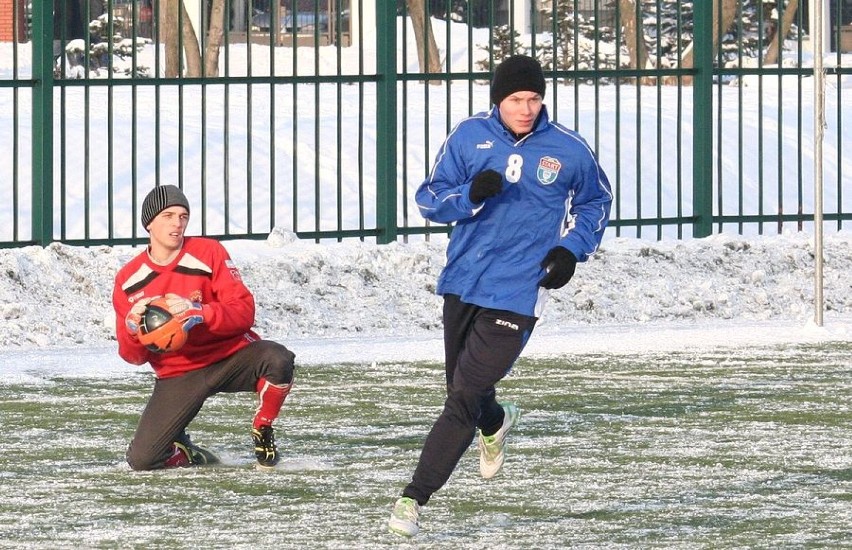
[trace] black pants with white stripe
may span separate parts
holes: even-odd
[[[489,433],[496,431],[502,423],[504,414],[496,399],[496,384],[506,376],[527,342],[536,322],[536,318],[507,311],[484,308],[461,302],[458,295],[445,295],[443,313],[447,396],[443,410],[426,438],[412,481],[403,491],[403,495],[414,499],[422,505],[446,483],[460,459],[472,442],[477,427]]]

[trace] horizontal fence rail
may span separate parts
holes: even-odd
[[[383,243],[448,234],[450,227],[423,221],[414,203],[414,191],[427,176],[442,141],[461,119],[489,108],[489,81],[495,65],[513,52],[536,56],[543,64],[548,84],[545,102],[552,118],[582,134],[598,156],[616,192],[608,237],[689,238],[720,232],[763,234],[814,228],[813,60],[808,30],[813,17],[796,2],[781,2],[770,11],[759,1],[726,2],[646,1],[491,2],[455,1],[421,3],[353,0],[215,1],[183,0],[180,11],[166,13],[167,2],[140,0],[39,2],[2,0],[11,14],[8,34],[0,27],[0,144],[10,159],[0,164],[0,248],[61,242],[80,245],[140,244],[148,240],[138,215],[142,199],[154,185],[178,184],[193,205],[189,232],[226,239],[261,239],[279,231],[312,240],[370,239]],[[824,227],[841,231],[852,222],[852,195],[843,184],[852,174],[849,144],[852,87],[852,15],[842,2],[832,2],[826,17],[831,52],[825,55]]]

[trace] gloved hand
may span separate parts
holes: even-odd
[[[573,253],[561,246],[554,246],[547,254],[541,263],[541,267],[546,270],[546,274],[538,283],[539,286],[548,289],[557,289],[562,287],[567,284],[574,275],[577,262],[577,260]]]
[[[193,302],[188,299],[172,293],[168,293],[165,297],[167,306],[174,319],[181,323],[184,331],[187,332],[195,326],[204,322],[203,311],[200,303]]]
[[[145,298],[138,300],[132,307],[126,316],[125,321],[126,328],[129,334],[133,337],[137,337],[138,331],[142,316],[144,314],[148,304],[160,296],[152,296],[154,297]]]
[[[497,195],[502,191],[502,176],[496,171],[490,169],[481,172],[474,177],[469,191],[469,197],[472,203],[479,204],[487,198]]]

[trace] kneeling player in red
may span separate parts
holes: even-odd
[[[294,374],[294,354],[283,345],[260,338],[252,329],[255,313],[254,299],[224,247],[214,239],[184,236],[189,220],[189,203],[183,192],[175,185],[156,186],[143,200],[141,220],[150,237],[148,247],[120,270],[116,276],[113,294],[119,355],[128,362],[137,366],[149,362],[156,376],[153,392],[142,414],[126,455],[131,469],[140,470],[209,464],[219,462],[215,454],[193,443],[185,431],[208,397],[221,392],[257,392],[259,402],[252,424],[251,432],[258,468],[274,468],[280,459],[272,427],[292,386]]]

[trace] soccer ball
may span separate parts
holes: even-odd
[[[164,298],[158,298],[149,303],[141,319],[139,330],[139,341],[147,348],[156,353],[166,353],[176,351],[183,347],[187,340],[187,333],[183,330],[182,323],[175,319],[170,312]]]

